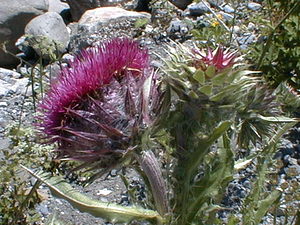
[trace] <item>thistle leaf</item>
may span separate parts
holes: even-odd
[[[205,82],[205,74],[202,70],[198,70],[194,73],[193,78],[201,84],[204,84]]]
[[[286,117],[284,116],[269,117],[261,116],[263,115],[258,115],[257,117],[262,120],[267,122],[280,123],[285,123],[296,122],[298,121],[299,123],[299,119]]]
[[[256,211],[256,213],[254,217],[254,224],[259,224],[263,217],[267,212],[269,208],[273,205],[274,202],[280,198],[281,194],[281,192],[277,190],[275,190],[264,199],[259,201],[258,203],[258,207]]]
[[[215,85],[221,85],[226,81],[228,74],[226,73],[222,73],[220,74],[219,74],[212,78],[212,84]]]
[[[210,96],[212,93],[212,85],[206,85],[201,87],[200,86],[199,91],[208,96]]]
[[[36,178],[46,184],[50,189],[52,193],[56,196],[64,199],[68,201],[72,206],[76,208],[82,212],[86,212],[91,214],[96,217],[101,217],[111,221],[114,223],[116,222],[121,223],[128,223],[135,219],[139,219],[151,221],[155,221],[159,224],[163,224],[163,220],[156,211],[145,209],[140,207],[136,207],[122,206],[117,204],[109,203],[105,203],[100,201],[94,200],[81,193],[74,190],[72,186],[59,176],[52,176],[48,173],[42,171],[36,172],[24,166],[21,167],[24,169]]]
[[[209,77],[213,77],[215,75],[216,71],[216,69],[214,65],[210,65],[209,67],[208,65],[207,71],[206,69],[205,74]]]

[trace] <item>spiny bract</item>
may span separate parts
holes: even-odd
[[[70,159],[90,162],[101,161],[104,167],[111,163],[111,159],[118,159],[133,145],[132,140],[145,126],[149,125],[152,118],[158,93],[153,70],[149,65],[149,58],[147,50],[140,48],[137,42],[127,39],[113,39],[97,47],[84,50],[70,63],[69,67],[63,69],[40,105],[42,114],[40,128],[50,142],[58,142],[59,157]]]

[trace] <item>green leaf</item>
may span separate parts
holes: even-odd
[[[204,84],[205,82],[205,74],[202,70],[198,70],[194,73],[193,78],[201,84]]]
[[[206,85],[201,87],[200,86],[199,91],[208,96],[210,96],[212,93],[212,85]]]
[[[212,84],[215,85],[221,85],[226,81],[228,74],[226,73],[223,73],[219,74],[213,77],[212,80]]]
[[[68,201],[72,206],[76,208],[82,212],[86,212],[91,214],[96,217],[101,217],[106,219],[114,223],[128,223],[134,219],[138,219],[151,221],[155,221],[159,224],[163,224],[163,219],[156,211],[145,209],[140,207],[136,207],[122,206],[117,204],[111,203],[106,203],[92,199],[81,193],[77,191],[69,184],[62,178],[58,176],[51,176],[51,174],[43,172],[44,171],[35,172],[28,168],[24,166],[22,166],[25,170],[48,186],[53,194],[58,197],[62,198]]]
[[[228,82],[230,83],[237,79],[239,79],[250,74],[261,73],[258,71],[242,70],[243,71],[238,71],[231,74],[228,78]]]
[[[274,202],[280,198],[281,194],[281,192],[277,190],[275,190],[269,194],[267,198],[264,199],[259,201],[258,203],[258,207],[254,216],[254,224],[259,224],[264,216],[265,216],[268,211],[268,209],[272,206]]]
[[[258,115],[257,117],[262,120],[266,121],[267,122],[281,123],[285,123],[296,122],[298,121],[299,123],[299,119],[286,117],[284,116],[269,117],[261,116],[263,115]]]
[[[205,72],[208,77],[213,77],[215,74],[216,70],[215,66],[211,65],[209,66],[208,66],[207,70]]]
[[[150,22],[148,18],[140,18],[139,20],[138,18],[134,24],[135,29],[136,28],[140,28],[145,26],[146,25]]]

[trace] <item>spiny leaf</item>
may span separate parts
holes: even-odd
[[[50,189],[53,194],[68,201],[72,206],[76,208],[82,212],[86,212],[92,214],[93,216],[100,217],[107,219],[113,222],[128,223],[135,219],[139,219],[151,221],[157,221],[158,224],[162,224],[163,218],[155,211],[146,209],[139,207],[135,207],[123,206],[116,204],[110,203],[106,203],[99,201],[94,200],[81,193],[80,193],[73,189],[73,187],[60,177],[56,176],[52,176],[48,173],[42,171],[36,172],[24,166],[21,166],[28,172],[39,180],[46,184]]]
[[[266,117],[261,115],[258,115],[257,117],[262,120],[269,122],[280,123],[287,123],[296,122],[298,121],[299,123],[299,119],[296,119],[283,116],[270,117]]]
[[[208,96],[210,96],[212,93],[212,85],[206,85],[199,88],[200,93],[201,92]]]
[[[210,67],[209,65],[205,73],[208,77],[213,77],[215,75],[216,71],[216,69],[214,65],[210,65]]]
[[[204,84],[205,82],[205,75],[203,71],[202,70],[198,70],[194,73],[193,78],[201,84]]]

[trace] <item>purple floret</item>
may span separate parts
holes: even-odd
[[[91,48],[84,50],[71,62],[69,67],[64,68],[61,72],[57,80],[52,84],[51,88],[40,105],[43,115],[41,127],[43,128],[43,132],[48,135],[56,135],[60,127],[67,109],[78,103],[83,97],[109,83],[113,77],[123,77],[126,71],[132,71],[133,76],[140,76],[149,65],[147,50],[144,50],[139,47],[138,43],[128,39],[114,39],[103,44],[95,48]]]

